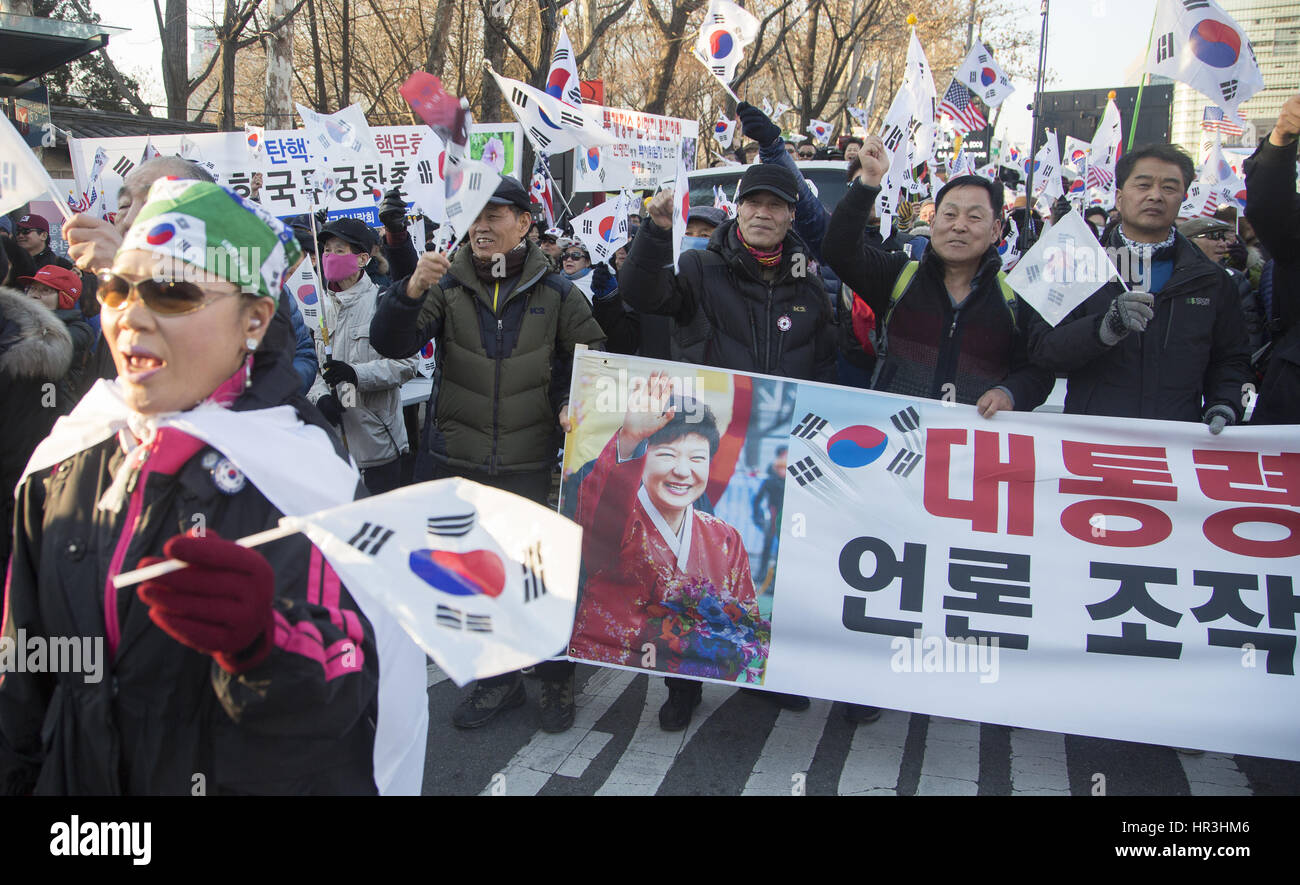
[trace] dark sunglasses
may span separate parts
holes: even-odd
[[[1203,238],[1218,241],[1222,241],[1233,235],[1231,231],[1223,231],[1213,231],[1197,235],[1192,238]]]
[[[581,260],[587,257],[584,253],[578,252],[566,252],[561,255],[562,260]]]
[[[179,316],[195,312],[205,307],[216,299],[196,284],[190,282],[147,279],[134,284],[117,275],[100,276],[96,296],[98,301],[106,308],[117,310],[123,309],[129,300],[132,290],[136,291],[144,305],[154,314],[160,316]]]
[[[17,237],[25,234],[42,233],[39,229],[31,228],[18,228],[16,232]]]

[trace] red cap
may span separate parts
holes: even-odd
[[[49,225],[46,219],[39,215],[32,214],[20,217],[14,229],[31,228],[49,234]]]
[[[56,290],[60,293],[58,304],[60,309],[70,309],[75,307],[82,291],[82,278],[77,272],[52,264],[42,268],[33,276],[18,277],[19,282],[28,283],[40,283]]]

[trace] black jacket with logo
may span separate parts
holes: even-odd
[[[1179,233],[1173,245],[1173,272],[1155,297],[1154,316],[1143,333],[1131,332],[1112,347],[1102,343],[1099,334],[1101,320],[1123,287],[1117,279],[1100,288],[1053,328],[1035,314],[1030,336],[1031,357],[1038,364],[1068,377],[1065,413],[1201,422],[1205,410],[1218,403],[1230,406],[1240,421],[1243,409],[1244,387],[1250,380],[1248,339],[1238,291],[1226,272]],[[1118,249],[1125,248],[1117,230],[1111,232],[1105,245]]]
[[[772,281],[765,281],[759,264],[740,243],[735,232],[738,221],[732,218],[715,229],[707,249],[682,252],[677,273],[672,268],[672,234],[651,223],[642,225],[619,275],[620,290],[627,302],[640,312],[672,316],[683,330],[690,328],[705,342],[703,363],[721,368],[832,383],[836,381],[836,339],[830,300],[820,279],[813,270],[806,245],[791,231],[785,237],[782,257]],[[807,272],[795,275],[801,265]]]

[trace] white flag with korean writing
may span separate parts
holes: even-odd
[[[1109,257],[1080,213],[1073,209],[1043,233],[1007,276],[1007,283],[1051,325],[1055,326],[1076,307],[1118,273]]]
[[[744,48],[755,40],[759,29],[759,22],[752,14],[729,0],[711,0],[694,51],[695,56],[722,84],[730,84],[735,77],[736,68],[742,59]]]
[[[458,684],[517,670],[565,652],[575,611],[582,529],[550,509],[513,494],[460,479],[444,479],[419,484],[306,516],[285,518],[282,523],[306,533],[349,587],[374,599],[392,615],[411,638]]]
[[[981,41],[975,41],[954,78],[991,107],[999,105],[1014,91],[1014,87],[991,53]]]
[[[1186,83],[1209,98],[1220,107],[1236,118],[1239,105],[1264,88],[1264,82],[1250,41],[1244,29],[1213,0],[1158,0],[1150,47],[1145,66],[1145,71]],[[1293,32],[1289,38],[1291,51],[1296,46]],[[1278,35],[1279,44],[1287,39]]]

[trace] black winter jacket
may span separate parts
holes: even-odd
[[[1206,409],[1219,403],[1230,406],[1240,421],[1243,408],[1243,387],[1250,379],[1248,340],[1237,288],[1225,271],[1180,234],[1175,234],[1172,274],[1155,297],[1155,315],[1143,333],[1130,333],[1112,347],[1102,343],[1098,333],[1103,316],[1123,287],[1114,279],[1083,302],[1053,328],[1036,315],[1031,334],[1031,355],[1036,363],[1068,377],[1065,413],[1200,422]],[[1124,249],[1117,229],[1106,238],[1107,247]]]
[[[1247,188],[1246,214],[1262,243],[1274,260],[1271,312],[1266,320],[1274,343],[1251,422],[1258,424],[1300,424],[1300,197],[1297,193],[1296,167],[1297,141],[1285,147],[1278,147],[1265,138],[1245,165]]]
[[[117,557],[121,572],[135,567],[142,557],[160,555],[164,541],[195,526],[194,515],[203,514],[208,529],[229,540],[274,527],[281,515],[251,483],[231,495],[217,491],[210,466],[215,450],[192,438],[162,430],[120,514],[95,507],[125,456],[115,436],[27,479],[20,488],[11,579],[5,601],[4,638],[86,637],[101,642],[101,678],[97,682],[84,661],[78,672],[7,672],[0,681],[0,792],[7,794],[191,794],[200,784],[206,794],[375,794],[372,760],[379,666],[370,624],[305,535],[296,535],[258,547],[275,570],[276,643],[264,663],[239,675],[229,674],[210,657],[179,643],[154,625],[134,588],[108,591],[111,562]],[[290,354],[259,353],[251,387],[234,404],[235,411],[292,403],[303,421],[323,426],[320,416],[298,393]],[[360,669],[339,669],[331,651],[351,641],[365,662]]]
[[[823,245],[823,253],[842,281],[875,312],[877,336],[886,336],[887,353],[878,368],[873,389],[940,400],[950,390],[958,403],[975,404],[987,391],[1000,385],[1010,391],[1016,410],[1029,411],[1042,404],[1052,389],[1052,375],[1031,363],[1027,354],[1027,332],[1032,308],[1017,298],[1014,318],[996,280],[1002,264],[996,250],[989,247],[976,274],[972,291],[955,310],[945,284],[943,263],[933,248],[926,248],[912,282],[890,316],[890,298],[895,282],[910,259],[908,252],[887,250],[876,236],[862,236],[879,189],[855,183],[835,209]]]
[[[811,269],[811,259],[803,242],[792,232],[786,234],[781,262],[771,283],[764,280],[758,263],[740,243],[735,232],[738,221],[732,218],[715,229],[707,249],[685,251],[680,256],[678,273],[673,272],[671,234],[652,222],[642,225],[619,275],[620,289],[627,302],[640,312],[672,316],[681,328],[695,328],[704,342],[703,364],[735,370],[834,383],[837,379],[835,333],[831,305],[821,280]],[[800,263],[808,271],[799,278],[792,273]]]

